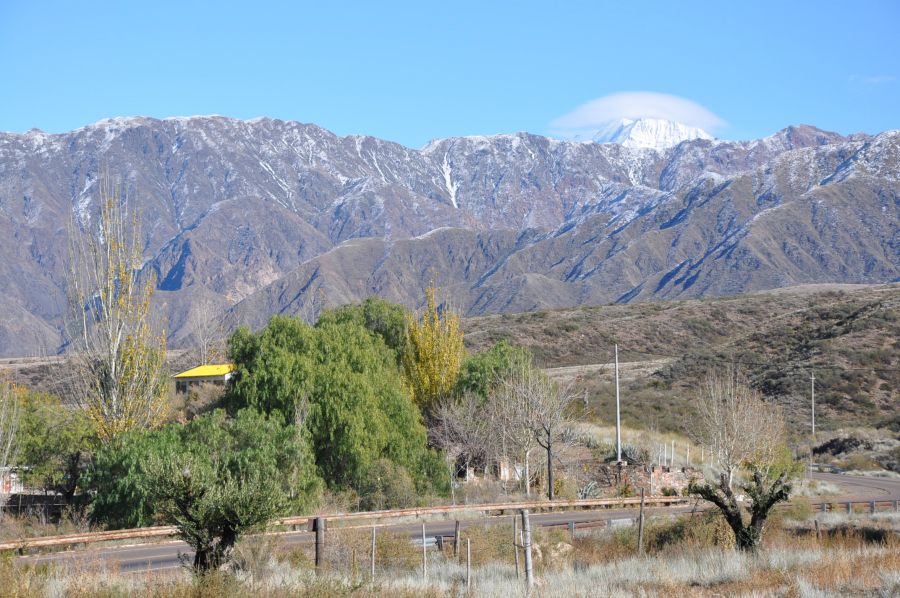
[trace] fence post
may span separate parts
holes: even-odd
[[[371,582],[374,583],[375,577],[376,548],[376,528],[375,526],[372,527],[371,542],[371,557],[370,561],[371,573]]]
[[[522,509],[521,512],[524,541],[523,543],[524,553],[526,585],[529,592],[533,585],[532,543],[530,523],[528,509]]]
[[[422,542],[422,570],[423,580],[427,580],[427,563],[426,540],[426,526],[424,522],[422,524],[422,536],[421,534]]]
[[[326,521],[323,517],[316,517],[314,521],[315,541],[315,566],[317,573],[320,572],[324,564],[325,531]]]
[[[518,533],[517,526],[517,518],[514,514],[512,518],[513,524],[513,540],[512,544],[514,552],[515,562],[516,577],[518,580],[520,575],[519,568],[520,570],[519,552],[517,538]]]
[[[818,519],[815,519],[814,522],[816,538],[818,541],[821,537],[820,527]]]
[[[471,549],[470,540],[471,539],[467,538],[467,549],[466,572],[466,582],[467,592],[471,587]]]
[[[639,518],[638,541],[638,554],[641,555],[643,554],[643,544],[644,522],[644,490],[645,489],[641,488],[641,498],[640,505]]]

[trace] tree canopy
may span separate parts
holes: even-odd
[[[502,384],[507,377],[517,372],[528,370],[532,363],[532,355],[527,348],[511,344],[503,340],[491,346],[488,350],[469,356],[463,363],[458,379],[456,388],[459,395],[470,392],[486,401],[492,389]]]
[[[61,493],[70,502],[78,488],[81,472],[93,446],[92,427],[87,415],[83,409],[62,404],[59,398],[49,394],[22,390],[20,394],[19,428],[18,433],[19,463],[27,466],[21,473],[26,484]]]
[[[408,345],[402,361],[406,377],[412,389],[415,401],[426,415],[442,398],[450,395],[456,386],[462,362],[466,352],[463,342],[463,334],[459,327],[460,319],[457,314],[449,310],[439,311],[436,299],[436,290],[433,286],[426,289],[426,306],[420,320],[409,315],[407,329]]]
[[[321,482],[315,472],[307,438],[294,426],[286,425],[277,417],[268,417],[251,409],[244,409],[230,419],[222,409],[202,415],[185,425],[171,424],[154,431],[133,431],[104,446],[95,454],[87,481],[95,496],[91,506],[92,520],[113,527],[139,527],[161,522],[177,523],[177,519],[168,501],[185,489],[184,481],[174,476],[172,468],[190,473],[193,496],[199,501],[203,495],[206,501],[188,505],[189,509],[200,509],[211,517],[222,516],[208,502],[211,496],[231,497],[225,502],[238,500],[235,487],[246,483],[250,488],[262,479],[266,480],[266,492],[272,495],[280,511],[297,512],[309,507],[320,492]]]
[[[235,375],[229,394],[229,403],[234,407],[253,407],[303,425],[307,429],[320,475],[332,487],[358,487],[376,460],[385,458],[406,469],[414,478],[422,480],[429,463],[436,461],[427,449],[425,427],[398,369],[396,357],[379,332],[373,332],[360,321],[360,313],[352,308],[329,313],[313,328],[297,318],[275,316],[259,334],[240,329],[229,340],[229,354],[235,365]]]

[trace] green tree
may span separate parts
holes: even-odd
[[[19,419],[19,462],[26,466],[23,472],[23,480],[27,485],[58,493],[70,504],[78,488],[80,480],[93,446],[92,427],[84,410],[63,404],[57,397],[45,393],[22,392]]]
[[[323,312],[316,324],[317,327],[351,322],[360,325],[380,337],[387,347],[393,351],[399,364],[406,349],[407,337],[407,321],[410,313],[406,308],[400,305],[390,303],[377,296],[370,296],[360,305],[347,305]]]
[[[469,356],[463,363],[456,386],[457,394],[461,396],[468,392],[475,394],[483,400],[487,399],[492,390],[501,385],[505,379],[516,372],[530,369],[532,362],[532,355],[527,348],[511,344],[504,340],[495,344],[485,351]]]
[[[332,488],[358,487],[376,460],[385,458],[404,468],[418,481],[425,476],[430,459],[424,425],[399,372],[395,356],[378,334],[371,332],[354,318],[324,317],[314,328],[295,318],[277,316],[259,333],[253,334],[244,329],[238,330],[229,341],[229,355],[235,365],[235,375],[229,391],[229,403],[233,409],[248,406],[281,416],[287,421],[296,422],[307,430],[321,476]]]
[[[153,431],[129,433],[100,449],[93,460],[87,479],[95,497],[91,505],[91,518],[110,527],[136,527],[165,522],[186,526],[191,517],[198,528],[183,527],[183,535],[198,550],[205,550],[206,540],[228,543],[247,528],[261,522],[252,513],[269,514],[271,504],[278,512],[293,513],[309,509],[319,494],[322,484],[315,472],[308,441],[301,429],[283,423],[279,417],[268,417],[248,408],[230,419],[220,410],[199,416],[186,425],[172,424]],[[264,490],[272,496],[259,496]]]

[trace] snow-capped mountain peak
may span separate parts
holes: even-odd
[[[595,143],[617,143],[629,148],[642,148],[663,149],[675,146],[683,141],[694,139],[714,139],[714,137],[702,129],[663,119],[647,118],[641,118],[636,120],[624,119],[612,122],[592,136]]]

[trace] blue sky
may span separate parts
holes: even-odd
[[[876,132],[900,126],[900,2],[858,0],[854,2],[465,2],[246,2],[53,2],[0,0],[1,130],[23,132],[33,127],[60,133],[110,116],[220,114],[241,118],[264,116],[313,122],[341,134],[364,133],[418,147],[437,137],[522,131],[563,136],[621,108],[669,113],[677,103],[685,120],[703,120],[720,138],[758,138],[791,124],[806,123],[841,132]]]

